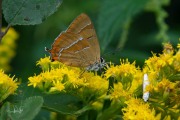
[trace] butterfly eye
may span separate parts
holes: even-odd
[[[101,56],[100,61],[102,63],[106,62],[105,61]]]
[[[45,51],[49,51],[50,50],[46,47],[45,46]]]

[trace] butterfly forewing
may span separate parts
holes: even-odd
[[[48,50],[50,52],[52,60],[57,60],[67,65],[79,67],[85,67],[95,63],[95,62],[100,60],[100,51],[99,44],[97,38],[96,33],[93,26],[91,21],[89,17],[85,14],[82,14],[79,16],[74,20],[66,31],[61,33],[55,40],[52,46],[52,49]]]
[[[78,34],[80,32],[86,27],[92,24],[90,18],[85,14],[83,13],[77,17],[70,25],[67,30],[67,32],[70,32]]]
[[[89,42],[90,48],[88,52],[88,53],[91,54],[86,57],[90,57],[94,60],[95,60],[94,62],[100,59],[100,50],[98,41],[96,33],[93,25],[89,17],[85,14],[82,14],[76,18],[71,24],[67,30],[69,32],[73,32],[79,34],[84,38],[82,39],[86,39]]]

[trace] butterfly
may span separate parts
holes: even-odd
[[[106,64],[104,59],[100,57],[100,49],[96,33],[93,25],[90,19],[86,14],[82,13],[73,21],[67,29],[66,31],[61,32],[57,38],[55,40],[50,49],[45,48],[50,54],[52,62],[53,61],[59,61],[69,66],[84,68],[89,71],[97,71],[105,66]]]

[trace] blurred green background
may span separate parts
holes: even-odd
[[[49,17],[41,24],[33,26],[14,26],[14,27],[20,36],[17,42],[17,49],[15,58],[11,61],[12,70],[9,72],[14,75],[18,78],[22,78],[23,81],[26,81],[28,77],[34,75],[34,73],[38,74],[41,70],[36,66],[36,62],[41,58],[49,55],[44,48],[46,47],[51,48],[51,45],[60,32],[66,30],[69,25],[78,15],[82,13],[86,13],[91,19],[93,23],[96,30],[99,41],[102,51],[101,55],[104,57],[107,62],[111,61],[118,64],[120,58],[128,58],[131,62],[135,60],[138,66],[143,66],[144,60],[151,56],[151,52],[160,53],[162,50],[162,43],[166,41],[170,41],[175,47],[178,42],[180,31],[180,0],[159,0],[160,3],[152,3],[157,0],[134,0],[133,5],[131,1],[129,3],[122,0],[116,0],[112,1],[106,0],[64,0],[61,5],[55,13]],[[6,26],[5,20],[3,20],[3,25]],[[168,30],[165,29],[168,25]],[[167,16],[163,14],[165,12]],[[153,5],[157,4],[157,6]]]

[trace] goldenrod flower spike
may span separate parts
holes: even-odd
[[[0,70],[0,103],[5,99],[11,94],[14,94],[17,88],[18,88],[18,84],[16,80],[16,78],[15,80],[13,76],[12,78],[7,75],[2,71],[4,70]]]

